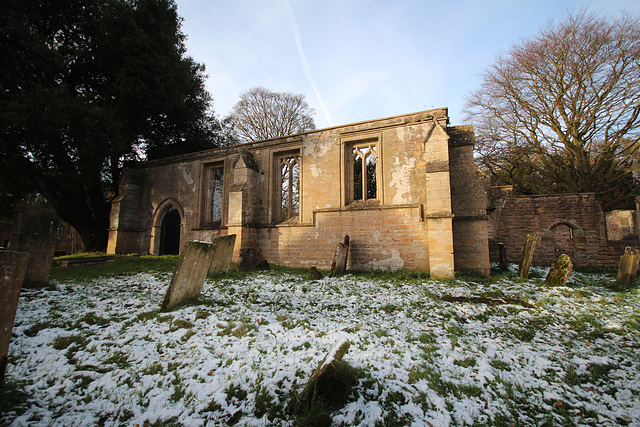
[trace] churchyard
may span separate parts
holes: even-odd
[[[432,279],[420,272],[349,272],[340,276],[310,280],[309,270],[273,268],[262,271],[240,272],[234,267],[227,275],[206,278],[199,300],[164,311],[160,309],[178,257],[121,257],[108,264],[77,268],[55,267],[49,287],[22,289],[11,340],[0,418],[1,425],[128,425],[132,426],[275,425],[389,425],[439,426],[458,425],[640,425],[640,296],[636,281],[629,291],[615,288],[616,269],[593,272],[573,271],[566,286],[552,287],[544,282],[548,268],[532,266],[528,279],[518,279],[518,265],[510,264],[507,272],[492,271],[492,278]],[[308,401],[299,398],[311,375],[334,344],[346,339],[352,344],[331,376],[318,382]]]

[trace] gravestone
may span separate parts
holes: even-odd
[[[197,300],[201,292],[212,261],[216,246],[210,243],[190,241],[186,241],[182,253],[181,253],[170,285],[161,306],[161,311],[167,311],[176,306],[188,300]]]
[[[566,254],[562,254],[557,258],[555,259],[545,279],[546,283],[552,286],[565,286],[572,271],[574,265],[570,257]]]
[[[329,276],[334,277],[337,275],[341,274],[345,271],[346,267],[349,250],[349,237],[348,235],[344,237],[344,242],[339,242],[336,249]]]
[[[208,274],[213,275],[227,274],[230,268],[231,261],[235,244],[236,234],[214,238],[212,243],[215,247],[213,257]]]
[[[527,237],[521,263],[519,269],[519,277],[524,279],[528,278],[530,268],[532,263],[535,250],[537,242],[537,234],[528,234]]]
[[[255,248],[242,248],[239,252],[238,271],[250,271],[254,270],[257,260],[257,254]]]
[[[506,247],[503,242],[498,244],[499,262],[499,266],[500,270],[504,271],[507,270],[508,266],[507,259]]]
[[[25,213],[20,216],[20,231],[18,237],[18,243],[17,247],[18,251],[28,253],[29,257],[27,267],[24,278],[24,285],[43,286],[49,283],[50,276],[56,244],[56,234],[59,220],[52,208],[43,208],[42,210]]]
[[[620,258],[616,280],[616,282],[626,285],[630,285],[636,277],[638,271],[640,259],[640,250],[629,247],[625,247],[625,253]]]
[[[322,273],[314,266],[313,265],[310,269],[309,274],[309,279],[312,280],[319,280],[323,278]]]
[[[311,396],[314,389],[320,378],[324,375],[331,375],[335,370],[350,347],[351,343],[346,337],[341,336],[337,342],[335,343],[316,369],[314,371],[300,396],[300,404],[305,403]]]
[[[264,270],[262,271],[268,270],[270,269],[270,265],[268,261],[265,259],[261,259],[256,263],[255,268],[257,270]]]
[[[0,388],[2,388],[7,364],[8,352],[13,325],[15,318],[20,292],[27,267],[29,255],[28,253],[18,252],[0,251]]]

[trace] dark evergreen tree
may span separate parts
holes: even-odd
[[[0,188],[3,192],[1,201],[11,203],[25,191],[37,190],[52,203],[59,216],[79,231],[87,250],[102,250],[106,248],[110,199],[115,195],[122,168],[127,161],[167,156],[214,147],[218,144],[218,123],[211,111],[211,99],[204,87],[204,67],[186,55],[185,40],[175,2],[170,0],[6,0],[0,11]]]

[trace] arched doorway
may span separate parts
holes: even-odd
[[[159,256],[160,255],[178,254],[180,249],[180,241],[181,217],[179,212],[175,207],[171,206],[164,214],[161,221]]]

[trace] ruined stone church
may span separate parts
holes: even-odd
[[[408,269],[425,271],[436,277],[452,277],[455,270],[482,275],[489,275],[485,179],[473,162],[474,135],[472,126],[449,126],[448,109],[442,108],[410,114],[311,131],[295,135],[199,152],[143,163],[124,172],[117,197],[112,204],[108,253],[177,254],[186,240],[210,241],[214,237],[236,234],[235,260],[242,249],[253,249],[258,257],[278,265],[329,268],[338,242],[350,236],[349,268],[389,270]]]

